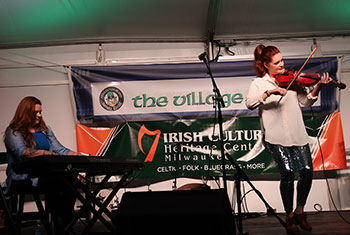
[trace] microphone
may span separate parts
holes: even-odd
[[[204,52],[202,53],[198,56],[199,60],[204,61],[206,61],[206,58],[207,54],[208,53]]]

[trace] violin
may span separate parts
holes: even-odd
[[[309,86],[312,86],[316,84],[321,78],[320,74],[314,73],[304,73],[304,76],[301,76],[301,72],[310,59],[317,49],[318,47],[316,46],[304,63],[301,67],[296,73],[292,70],[288,70],[284,71],[283,75],[280,76],[280,80],[283,80],[284,84],[286,84],[286,90],[288,90],[298,78],[299,80],[299,84],[303,84],[302,82],[304,81],[304,85],[302,86],[306,86],[305,84],[309,84]],[[346,85],[344,83],[340,83],[333,80],[332,79],[332,83],[341,89],[345,89]],[[278,83],[278,79],[279,75],[278,74],[275,78]],[[282,95],[278,102],[279,103],[280,103],[283,97]],[[288,84],[287,82],[288,79]]]
[[[293,82],[298,85],[306,87],[314,86],[315,85],[320,81],[321,77],[321,75],[317,73],[305,72],[307,73],[299,73],[299,74],[295,79],[295,75],[299,72],[298,71],[289,69],[284,69],[286,70],[282,73],[275,76],[275,77],[277,84],[281,87],[287,87],[289,86],[291,82]],[[346,88],[346,84],[332,80],[333,85],[334,85],[340,89],[344,89]]]

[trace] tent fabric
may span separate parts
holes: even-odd
[[[350,2],[346,0],[313,0],[305,1],[301,0],[287,1],[271,0],[267,1],[255,0],[165,0],[130,0],[126,1],[94,0],[52,0],[48,1],[40,0],[6,0],[0,2],[0,48],[9,48],[35,46],[86,43],[121,42],[140,42],[189,41],[204,42],[213,40],[265,38],[283,38],[307,36],[323,36],[350,35]]]

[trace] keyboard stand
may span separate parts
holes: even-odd
[[[116,233],[116,227],[115,229],[116,220],[113,214],[109,211],[107,207],[113,198],[124,184],[131,172],[125,172],[118,183],[114,187],[105,200],[102,202],[97,198],[97,194],[102,190],[112,175],[108,173],[98,185],[96,189],[92,193],[86,184],[82,183],[76,176],[75,181],[72,186],[72,183],[68,181],[64,182],[75,192],[78,200],[82,202],[83,205],[80,209],[75,215],[73,219],[69,225],[65,228],[65,232],[69,234],[69,232],[73,226],[86,210],[87,210],[93,214],[93,216],[88,222],[83,230],[82,234],[88,234],[94,224],[99,220],[114,234]],[[107,221],[103,216],[103,212],[111,221],[111,222]],[[83,192],[78,192],[80,188]],[[93,206],[98,206],[98,211],[97,209]],[[85,197],[82,195],[85,194]]]
[[[42,177],[60,172],[71,172],[74,176],[74,181],[70,182],[67,178],[63,177],[63,181],[66,186],[73,190],[78,200],[82,202],[83,206],[73,217],[72,221],[65,229],[65,234],[72,234],[71,230],[77,221],[85,211],[91,212],[94,216],[88,222],[83,230],[82,234],[88,234],[94,224],[99,220],[114,234],[116,233],[116,220],[113,214],[107,208],[113,198],[124,185],[126,181],[133,171],[142,169],[143,165],[140,161],[134,158],[114,158],[90,156],[79,156],[44,155],[33,158],[29,158],[12,165],[14,169],[17,173],[24,174],[28,174],[33,177]],[[78,176],[80,172],[84,172],[90,175],[104,175],[103,179],[92,192],[86,183],[85,184],[79,180]],[[110,178],[116,175],[122,176],[118,183],[113,186],[112,190],[104,201],[102,202],[97,197],[98,193],[104,188]],[[42,211],[42,216],[46,215],[46,211]],[[104,213],[107,217],[107,220],[103,215]]]

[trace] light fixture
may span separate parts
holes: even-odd
[[[105,53],[102,48],[102,44],[100,43],[98,47],[98,50],[96,52],[96,64],[105,64],[106,60],[105,59]]]
[[[311,46],[311,51],[313,51],[317,46],[317,49],[314,54],[315,57],[322,57],[323,55],[321,47],[317,42],[317,39],[315,38],[313,38],[313,44]]]

